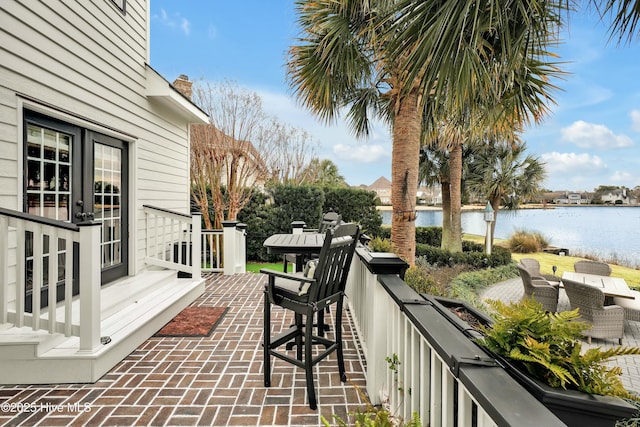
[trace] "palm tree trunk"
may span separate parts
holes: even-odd
[[[455,142],[450,150],[450,185],[451,207],[451,230],[448,250],[452,252],[462,252],[462,238],[461,215],[461,189],[463,158],[462,142]]]
[[[442,212],[443,216],[442,223],[442,227],[441,248],[446,249],[450,246],[451,224],[451,206],[450,189],[450,185],[449,181],[445,181],[441,181],[442,203]]]
[[[416,216],[415,209],[418,180],[420,140],[422,118],[418,106],[418,94],[413,89],[399,104],[393,128],[392,175],[392,193],[391,198],[393,210],[391,233],[391,239],[400,257],[410,265],[415,265],[415,220]]]

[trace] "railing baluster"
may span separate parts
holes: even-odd
[[[57,293],[58,267],[59,250],[58,233],[55,228],[50,228],[48,233],[49,237],[49,258],[48,281],[48,330],[50,334],[56,332],[56,326],[57,322],[56,315]]]
[[[41,294],[41,290],[43,278],[43,241],[42,226],[39,224],[33,224],[32,233],[33,244],[32,273],[32,315],[31,326],[33,330],[38,330],[40,321]]]
[[[72,311],[73,277],[73,267],[74,249],[73,232],[69,231],[64,231],[64,253],[65,267],[64,292],[65,296],[64,307],[65,320],[64,325],[64,332],[65,336],[72,336]]]
[[[26,279],[26,254],[25,249],[26,233],[24,221],[17,220],[16,223],[16,297],[16,318],[14,323],[18,327],[24,327],[24,311]]]

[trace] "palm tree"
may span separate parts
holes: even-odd
[[[514,132],[531,121],[540,122],[548,112],[548,105],[553,102],[551,91],[555,88],[550,82],[550,77],[559,77],[562,73],[557,64],[548,61],[551,56],[548,48],[557,42],[557,35],[568,13],[577,3],[570,0],[532,0],[524,1],[510,0],[478,2],[474,0],[416,2],[412,0],[400,0],[395,2],[392,14],[394,21],[393,31],[388,33],[393,60],[400,63],[409,83],[403,90],[410,91],[419,86],[422,93],[429,93],[432,112],[425,116],[437,122],[443,116],[465,117],[472,110],[471,118],[485,111],[491,116],[507,118],[512,121]],[[596,7],[602,16],[613,14],[613,21],[610,28],[612,37],[617,33],[620,41],[626,35],[630,41],[638,31],[638,21],[640,17],[640,0],[590,0],[590,4]],[[462,174],[461,147],[465,140],[453,139],[446,142],[450,155],[450,173],[453,222],[451,238],[456,240],[461,233],[459,209],[461,196],[460,181]],[[469,129],[462,120],[456,127],[466,133]]]
[[[309,163],[301,172],[302,182],[307,184],[325,186],[346,188],[348,185],[343,176],[339,173],[338,168],[331,160],[325,159],[320,160],[318,157],[312,159]]]
[[[556,12],[563,1],[533,0],[526,3],[495,1],[482,8],[474,1],[442,1],[418,2],[407,0],[299,0],[296,4],[303,36],[289,51],[288,72],[290,83],[303,105],[328,121],[333,120],[342,108],[348,108],[347,118],[356,134],[367,135],[369,128],[370,115],[375,114],[391,123],[393,140],[392,165],[392,240],[402,257],[413,265],[415,254],[415,192],[418,180],[418,163],[421,133],[425,128],[438,129],[444,118],[454,118],[451,128],[457,138],[442,141],[449,149],[451,163],[452,239],[458,242],[452,249],[461,250],[460,200],[461,194],[462,147],[468,133],[478,127],[485,131],[489,118],[518,127],[531,117],[540,118],[546,110],[552,86],[548,77],[560,74],[559,69],[547,60],[553,32],[561,21]]]
[[[392,158],[392,241],[402,258],[413,265],[415,256],[415,198],[418,181],[418,163],[422,118],[420,107],[422,95],[417,88],[401,89],[407,86],[407,80],[397,67],[397,63],[389,60],[388,43],[381,35],[392,28],[394,24],[388,13],[394,0],[326,0],[310,1],[298,0],[296,4],[299,24],[303,33],[297,44],[289,49],[288,74],[291,87],[304,106],[329,122],[333,121],[343,108],[348,108],[346,116],[354,133],[359,136],[368,136],[372,115],[384,120],[391,124],[393,141]]]
[[[478,144],[472,159],[467,165],[466,182],[470,190],[483,197],[489,202],[495,213],[494,221],[492,225],[490,245],[493,245],[493,238],[499,210],[501,206],[508,210],[516,210],[522,203],[541,193],[541,185],[546,176],[544,165],[535,155],[525,155],[526,143],[517,144],[503,143]]]
[[[463,163],[462,158],[463,147],[471,141],[484,139],[485,135],[494,132],[496,138],[512,137],[524,125],[541,119],[547,112],[552,99],[551,93],[555,88],[550,79],[563,75],[558,65],[551,61],[550,47],[557,41],[555,36],[562,22],[558,11],[562,10],[563,1],[495,1],[481,2],[466,0],[417,2],[406,0],[394,2],[395,31],[389,34],[390,51],[411,83],[405,90],[418,86],[423,93],[428,93],[424,106],[426,126],[449,152],[450,164],[451,231],[448,250],[461,251],[461,183]]]

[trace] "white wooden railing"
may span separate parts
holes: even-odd
[[[192,262],[195,253],[200,259],[202,241],[201,236],[201,214],[188,215],[144,204],[146,231],[146,250],[145,263],[189,274],[195,278],[201,277],[201,262]]]
[[[483,350],[455,327],[434,304],[411,289],[401,278],[406,267],[398,258],[391,254],[370,254],[366,248],[358,248],[351,268],[346,291],[349,309],[354,320],[366,360],[366,387],[373,404],[383,404],[395,415],[408,421],[416,412],[425,426],[463,427],[564,425],[561,421],[523,388],[500,366],[492,361]]]
[[[146,253],[145,262],[150,265],[154,265],[175,270],[189,274],[193,277],[200,277],[201,272],[222,272],[226,274],[244,273],[246,269],[246,225],[235,221],[224,221],[222,230],[201,230],[201,214],[187,215],[151,206],[145,205],[144,210],[146,218]],[[195,254],[199,254],[199,262],[195,263],[191,262]]]
[[[201,246],[202,250],[201,265],[202,272],[223,272],[223,230],[213,230],[203,229],[201,232],[201,237],[202,241]]]
[[[12,324],[18,327],[30,327],[34,330],[46,330],[50,333],[60,333],[66,336],[79,336],[79,351],[92,351],[100,345],[100,246],[101,230],[100,223],[90,223],[79,225],[69,224],[15,211],[0,208],[0,324]],[[77,282],[80,290],[79,305],[73,306],[74,260],[77,260],[78,272]],[[25,297],[28,283],[31,285],[32,313],[25,311]],[[41,310],[41,297],[45,284],[49,286],[47,309]],[[57,301],[57,286],[63,286],[62,301]]]

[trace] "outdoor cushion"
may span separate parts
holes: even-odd
[[[308,261],[305,265],[303,272],[303,276],[309,278],[313,278],[319,261],[318,259],[313,259]],[[299,288],[298,296],[306,295],[310,286],[310,282],[301,282]]]

